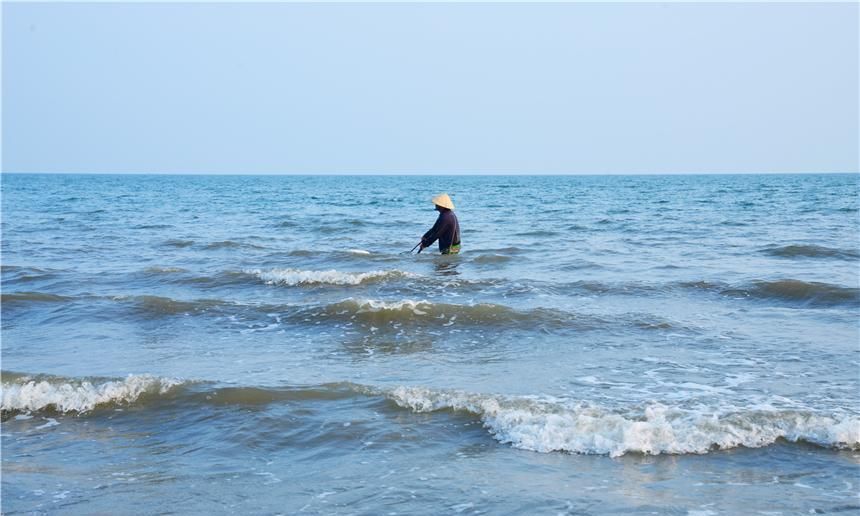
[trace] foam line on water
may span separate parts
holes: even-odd
[[[251,269],[244,272],[252,274],[269,285],[283,285],[288,286],[328,284],[333,285],[359,285],[365,283],[413,276],[409,273],[398,270],[381,270],[365,272],[345,272],[334,270],[316,270],[282,269],[277,268],[269,270]]]

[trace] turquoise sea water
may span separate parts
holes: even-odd
[[[484,177],[2,175],[2,513],[36,513],[583,514],[790,514],[860,510],[860,218],[857,175]],[[462,229],[463,251],[458,257],[407,253],[436,219],[429,198],[442,190],[452,194]]]

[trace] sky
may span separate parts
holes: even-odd
[[[576,174],[859,172],[858,87],[858,3],[354,3],[34,3],[2,2],[2,172],[135,173]]]

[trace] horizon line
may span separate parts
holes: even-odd
[[[860,170],[855,171],[815,171],[793,172],[764,171],[760,172],[624,172],[619,173],[595,172],[568,173],[562,172],[537,173],[519,172],[448,172],[426,173],[394,172],[365,173],[359,172],[195,172],[70,172],[44,171],[36,172],[6,171],[0,171],[0,175],[72,175],[99,176],[246,176],[292,176],[311,177],[315,176],[350,177],[432,177],[436,176],[457,177],[506,176],[527,177],[602,176],[700,176],[765,175],[860,175]]]

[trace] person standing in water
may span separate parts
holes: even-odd
[[[449,254],[458,254],[460,250],[460,232],[458,220],[454,212],[454,204],[450,198],[446,193],[442,193],[432,199],[435,209],[440,212],[436,221],[432,228],[422,236],[419,251],[431,245],[438,239],[440,252],[444,255]]]

